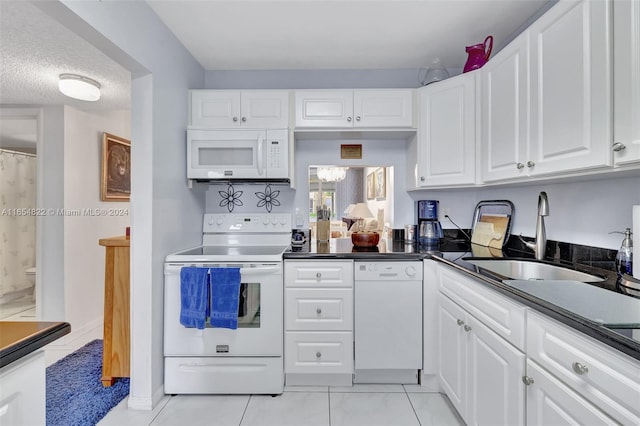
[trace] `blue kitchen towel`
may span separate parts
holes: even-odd
[[[210,268],[211,303],[210,322],[211,326],[220,328],[237,329],[239,300],[240,292],[240,268],[228,267],[230,268]]]
[[[180,324],[188,328],[193,328],[204,329],[209,306],[208,302],[209,278],[209,272],[208,268],[194,267],[183,267],[180,272],[180,287],[181,301]]]

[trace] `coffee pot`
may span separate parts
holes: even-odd
[[[417,202],[418,212],[418,241],[421,246],[426,246],[430,247],[437,246],[443,236],[443,231],[440,223],[438,220],[438,210],[439,204],[438,200],[422,200]]]
[[[478,44],[466,47],[466,51],[468,55],[467,61],[463,69],[463,73],[465,73],[482,67],[489,59],[492,49],[493,42],[493,38],[490,34],[482,44]]]

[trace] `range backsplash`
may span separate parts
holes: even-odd
[[[601,269],[612,271],[616,271],[615,264],[615,259],[617,254],[617,250],[582,245],[552,240],[548,240],[546,247],[545,258],[572,264],[580,264]],[[511,235],[505,246],[505,249],[511,257],[520,254],[524,257],[533,257],[533,252],[525,246],[518,236]],[[452,240],[457,241],[464,240],[468,243],[468,240],[459,229],[444,229],[445,240]],[[522,238],[527,241],[533,241],[533,238],[527,237]],[[465,232],[470,236],[471,232],[468,228]]]

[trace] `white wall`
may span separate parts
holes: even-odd
[[[548,195],[550,214],[545,220],[547,239],[618,250],[623,238],[620,234],[609,235],[610,231],[621,231],[632,226],[632,206],[640,203],[640,177],[617,178],[608,176],[580,182],[554,183],[541,183],[524,186],[502,186],[490,188],[425,191],[411,192],[413,200],[430,199],[440,200],[440,214],[447,208],[452,219],[462,228],[470,228],[476,203],[483,200],[507,199],[515,204],[515,214],[513,219],[512,234],[534,237],[535,233],[538,193],[545,190]],[[440,218],[444,228],[455,228],[448,220]]]
[[[204,88],[204,71],[144,1],[84,2],[63,0],[59,2],[37,2],[36,6],[83,37],[132,73],[131,141],[132,145],[131,246],[131,385],[128,403],[131,408],[150,409],[163,397],[163,262],[165,256],[181,247],[195,245],[201,241],[201,221],[204,208],[204,192],[188,190],[186,179],[186,159],[187,89]]]
[[[68,212],[80,211],[79,216],[68,215],[64,217],[64,270],[65,320],[70,323],[75,333],[103,321],[105,258],[105,248],[98,245],[98,239],[103,238],[124,235],[125,229],[129,224],[129,202],[100,202],[102,145],[103,131],[128,139],[130,138],[130,111],[117,111],[106,113],[89,113],[65,106],[64,111],[64,207]],[[86,209],[106,209],[106,216],[93,216],[85,214]]]
[[[297,207],[302,212],[308,212],[308,196],[309,192],[308,175],[308,166],[313,165],[362,166],[381,166],[386,167],[393,166],[395,177],[387,176],[387,185],[393,185],[393,208],[385,207],[388,220],[394,228],[402,227],[406,223],[414,223],[413,209],[407,207],[413,205],[413,201],[406,191],[406,181],[403,172],[406,167],[407,142],[403,140],[385,140],[308,140],[296,141],[296,166],[295,177],[297,185],[292,214]],[[362,152],[362,159],[356,160],[344,160],[340,158],[340,144],[350,144],[357,143],[363,145]],[[308,217],[306,214],[304,228],[309,228]],[[376,215],[378,204],[371,203],[375,209],[371,212]],[[393,209],[393,217],[389,211]]]
[[[37,271],[36,284],[37,300],[36,305],[37,317],[45,321],[65,321],[64,284],[64,217],[52,215],[36,217],[36,252]],[[37,178],[37,202],[38,208],[56,210],[64,207],[64,107],[44,107],[42,115],[41,129],[39,127]]]

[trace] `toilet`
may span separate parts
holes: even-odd
[[[36,272],[36,266],[25,269],[25,274],[28,282],[30,286],[29,289],[31,294],[35,297]]]

